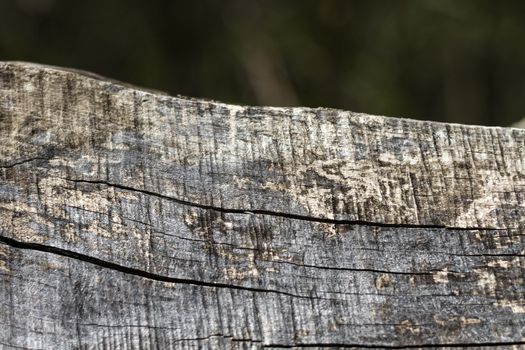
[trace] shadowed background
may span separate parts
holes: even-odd
[[[104,1],[14,0],[0,2],[0,60],[21,60],[82,69],[138,85],[177,94],[214,99],[238,104],[334,107],[373,114],[484,125],[508,125],[525,116],[525,1],[444,0],[352,1],[347,0],[231,1]]]

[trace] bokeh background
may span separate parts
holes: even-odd
[[[373,114],[484,125],[508,125],[525,116],[525,0],[465,0],[223,0],[176,1],[102,0],[78,1],[66,0],[0,0],[0,60],[21,60],[82,69],[134,84],[167,92],[240,104],[261,105],[332,107]]]

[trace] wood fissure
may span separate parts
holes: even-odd
[[[186,284],[203,287],[235,289],[263,293],[273,293],[280,294],[296,298],[303,298],[310,299],[316,297],[297,295],[276,290],[245,287],[231,284],[215,283],[211,283],[198,280],[194,280],[175,278],[154,274],[148,272],[120,265],[75,252],[66,250],[60,248],[34,243],[24,243],[8,238],[0,236],[0,242],[15,248],[32,250],[54,254],[78,260],[83,262],[90,263],[105,268],[157,281],[179,284]]]
[[[392,224],[355,220],[330,219],[311,216],[306,216],[274,211],[251,209],[252,210],[226,208],[207,205],[191,202],[169,196],[163,195],[152,191],[125,186],[100,180],[90,180],[63,178],[63,180],[80,183],[86,183],[98,185],[103,185],[116,188],[122,190],[141,193],[147,195],[169,200],[180,204],[213,211],[236,214],[248,214],[263,215],[281,217],[290,219],[323,223],[338,225],[362,225],[370,227],[414,228],[441,229],[445,229],[457,231],[462,230],[471,231],[475,230],[484,231],[490,230],[497,231],[506,231],[513,228],[474,227],[457,227],[437,225]]]
[[[49,160],[48,158],[38,157],[33,157],[35,158],[31,158],[17,161],[13,163],[5,165],[0,165],[0,169],[6,169],[13,168],[17,166],[21,165],[38,160]]]

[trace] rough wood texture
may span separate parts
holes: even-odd
[[[28,349],[249,348],[336,347],[525,346],[525,130],[445,124],[379,117],[329,109],[240,107],[207,101],[165,96],[77,72],[21,63],[0,63],[0,349]]]

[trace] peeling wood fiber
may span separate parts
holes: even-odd
[[[240,349],[321,347],[525,347],[525,130],[437,123],[389,118],[321,108],[247,107],[166,95],[137,88],[81,72],[26,63],[0,62],[0,349],[110,349],[233,348]]]

